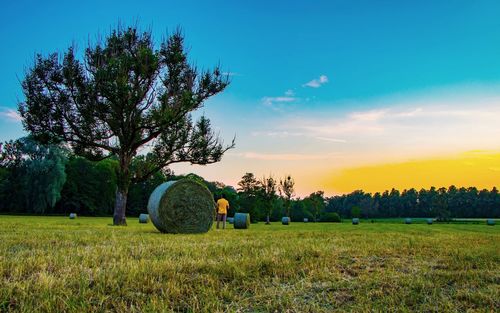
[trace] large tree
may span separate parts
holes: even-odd
[[[202,117],[193,123],[190,113],[200,108],[208,98],[223,91],[229,83],[228,76],[221,73],[219,66],[211,70],[200,71],[188,61],[182,33],[177,31],[167,37],[159,47],[155,47],[151,31],[143,32],[134,27],[124,28],[118,27],[103,40],[88,46],[81,61],[72,46],[61,56],[55,52],[47,56],[37,55],[33,66],[28,70],[22,83],[25,101],[18,104],[24,127],[38,139],[45,141],[60,141],[68,143],[76,154],[92,159],[102,159],[114,155],[118,157],[117,187],[113,221],[114,225],[126,225],[125,214],[128,190],[131,182],[143,180],[172,163],[187,162],[194,164],[208,164],[220,161],[225,151],[233,147],[234,141],[227,147],[212,130],[209,119]],[[131,170],[132,159],[139,153],[146,153],[147,167],[135,173]]]

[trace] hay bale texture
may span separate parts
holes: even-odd
[[[433,219],[432,218],[428,218],[427,220],[427,224],[429,225],[433,224]]]
[[[234,228],[237,229],[248,229],[250,225],[250,214],[246,213],[235,213],[234,218]]]
[[[228,223],[230,224],[234,224],[234,217],[228,217],[227,220]]]
[[[496,225],[495,224],[495,220],[493,219],[487,219],[487,225],[492,226]]]
[[[140,214],[139,219],[139,223],[148,223],[149,221],[149,215],[147,214]]]
[[[70,213],[69,218],[70,219],[76,219],[77,218],[77,214],[75,213]]]
[[[285,225],[289,225],[290,223],[290,218],[288,217],[283,217],[282,220],[282,224]]]
[[[208,231],[212,226],[215,214],[215,203],[209,190],[202,184],[190,179],[183,179],[176,181],[171,181],[163,183],[154,190],[149,199],[148,206],[149,217],[154,225],[160,232],[167,233],[203,233]]]
[[[353,218],[352,221],[353,226],[354,225],[358,225],[360,221],[359,222],[359,218]]]

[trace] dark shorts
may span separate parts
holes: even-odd
[[[226,220],[227,214],[225,214],[217,213],[217,221],[221,221],[221,220],[225,222]]]

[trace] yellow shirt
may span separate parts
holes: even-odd
[[[221,214],[227,214],[227,210],[229,207],[229,203],[226,199],[222,198],[217,201],[218,213]]]

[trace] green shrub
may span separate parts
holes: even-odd
[[[321,217],[321,222],[341,222],[341,219],[338,213],[324,213]]]

